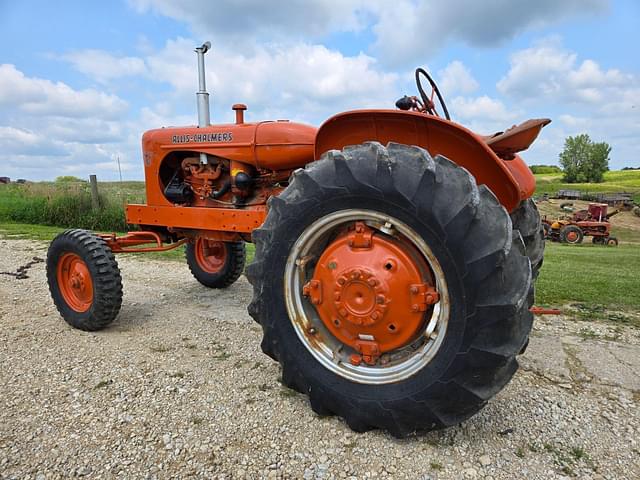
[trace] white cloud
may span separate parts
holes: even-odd
[[[513,103],[529,110],[538,108],[542,105],[549,105],[549,110],[557,112],[555,122],[544,130],[544,141],[532,148],[532,155],[546,156],[546,162],[557,162],[558,153],[562,150],[565,137],[587,132],[594,140],[608,142],[612,147],[611,166],[616,168],[637,163],[637,143],[640,136],[640,110],[636,107],[640,96],[640,77],[636,74],[625,73],[617,69],[604,69],[593,59],[580,60],[576,53],[564,48],[559,38],[550,38],[537,43],[531,47],[516,52],[511,56],[510,69],[497,84],[498,91],[511,99]]]
[[[101,83],[106,83],[113,79],[140,75],[146,72],[146,67],[142,59],[134,57],[117,57],[102,50],[88,49],[68,53],[62,56],[63,59],[71,63],[75,69],[84,74],[87,75]]]
[[[476,46],[494,46],[514,37],[521,32],[556,22],[571,16],[601,13],[607,8],[610,0],[542,0],[532,1],[494,0],[490,2],[480,2],[476,0],[451,0],[444,2],[433,0],[398,0],[391,2],[387,0],[292,0],[284,2],[265,2],[261,0],[245,0],[241,2],[230,0],[130,0],[130,4],[140,13],[154,12],[187,23],[198,36],[214,40],[237,53],[247,53],[264,41],[294,43],[303,38],[319,39],[334,32],[358,32],[371,25],[376,38],[371,51],[387,65],[414,65],[455,40]]]
[[[464,94],[472,93],[479,88],[479,84],[468,69],[461,61],[456,60],[451,62],[443,69],[438,72],[439,81],[438,83],[440,91],[444,95],[451,95],[459,93]]]
[[[608,0],[542,0],[530,1],[496,0],[485,2],[474,0],[423,1],[406,0],[397,0],[393,2],[377,2],[372,4],[378,15],[376,23],[373,28],[376,35],[374,50],[389,65],[415,64],[419,59],[428,58],[439,50],[452,42],[459,41],[475,47],[490,47],[497,46],[523,32],[557,22],[571,16],[600,13],[607,8]]]
[[[12,64],[1,64],[0,69],[0,107],[15,108],[23,112],[34,115],[55,115],[63,117],[77,117],[96,116],[102,118],[114,118],[123,113],[127,107],[127,103],[116,95],[108,94],[93,89],[75,90],[60,81],[55,83],[46,79],[27,77]]]
[[[452,99],[450,111],[452,111],[453,119],[461,123],[472,130],[482,134],[491,134],[497,131],[502,131],[511,126],[514,122],[522,120],[521,118],[522,112],[509,110],[502,101],[485,95],[477,97],[465,97],[459,96]]]
[[[251,54],[243,55],[214,47],[206,54],[207,76],[207,87],[211,93],[212,105],[212,118],[229,120],[233,117],[230,108],[233,103],[243,102],[248,104],[247,119],[291,118],[318,124],[328,116],[347,109],[372,107],[391,108],[399,95],[398,74],[379,71],[375,59],[362,53],[355,56],[348,56],[320,45],[301,44],[284,46],[271,44],[259,47]],[[179,38],[167,42],[165,48],[145,58],[149,80],[164,82],[173,86],[173,94],[167,97],[160,113],[164,117],[172,117],[178,113],[193,112],[190,124],[196,120],[194,93],[197,87],[197,72],[195,55],[184,55],[193,50],[194,40]]]
[[[76,90],[64,83],[26,76],[12,65],[0,65],[0,164],[5,175],[25,177],[32,179],[51,178],[65,173],[76,172],[85,174],[100,172],[99,164],[109,161],[113,152],[134,152],[139,143],[138,137],[133,143],[125,116],[128,108],[126,102],[115,95],[105,93],[94,89]],[[133,155],[128,154],[126,160]]]
[[[30,130],[8,126],[0,126],[0,152],[12,155],[42,155],[55,156],[64,155],[65,151],[59,143],[52,142],[48,136],[44,136]]]
[[[233,0],[218,0],[214,2],[206,0],[130,0],[129,3],[140,13],[154,12],[187,23],[197,35],[214,40],[214,47],[216,42],[222,42],[229,46],[233,45],[236,52],[252,46],[256,40],[281,41],[285,39],[297,39],[321,36],[334,31],[354,31],[363,28],[361,10],[366,8],[369,3],[365,0],[289,0],[285,2],[266,2],[262,0],[244,0],[240,2]]]
[[[516,52],[511,56],[510,69],[507,73],[497,84],[498,91],[517,100],[525,100],[538,101],[542,98],[559,102],[571,102],[599,106],[612,101],[616,102],[622,97],[626,100],[631,98],[630,89],[636,91],[640,85],[638,78],[615,69],[603,70],[595,61],[588,59],[579,64],[577,54],[563,48],[558,38],[551,38],[538,43],[532,47]]]

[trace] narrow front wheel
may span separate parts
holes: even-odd
[[[72,326],[81,330],[92,331],[103,329],[115,319],[120,310],[122,298],[122,282],[118,265],[112,252],[103,239],[88,231],[77,229],[64,231],[52,241],[47,253],[47,280],[54,303],[64,320]]]
[[[225,242],[198,237],[186,246],[186,257],[189,268],[194,277],[203,285],[209,288],[226,288],[234,283],[244,271],[245,259],[245,246],[243,242]]]

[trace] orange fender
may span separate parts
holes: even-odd
[[[396,110],[360,110],[341,113],[330,118],[318,130],[315,142],[315,159],[330,149],[341,149],[348,145],[360,144],[367,141],[377,141],[383,144],[394,142],[423,147],[432,155],[441,154],[465,168],[475,177],[478,184],[483,184],[490,188],[505,208],[510,212],[514,210],[522,200],[530,197],[535,189],[535,178],[523,160],[516,154],[512,160],[502,160],[496,155],[480,136],[456,123],[440,118],[419,113]]]

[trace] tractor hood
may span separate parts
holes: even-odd
[[[317,129],[309,125],[282,120],[251,123],[227,124],[212,125],[200,128],[196,126],[180,127],[168,127],[147,131],[142,137],[142,146],[145,158],[145,166],[149,166],[147,160],[164,158],[168,153],[175,151],[190,151],[208,154],[252,165],[260,169],[281,170],[297,168],[313,161],[315,138]]]

